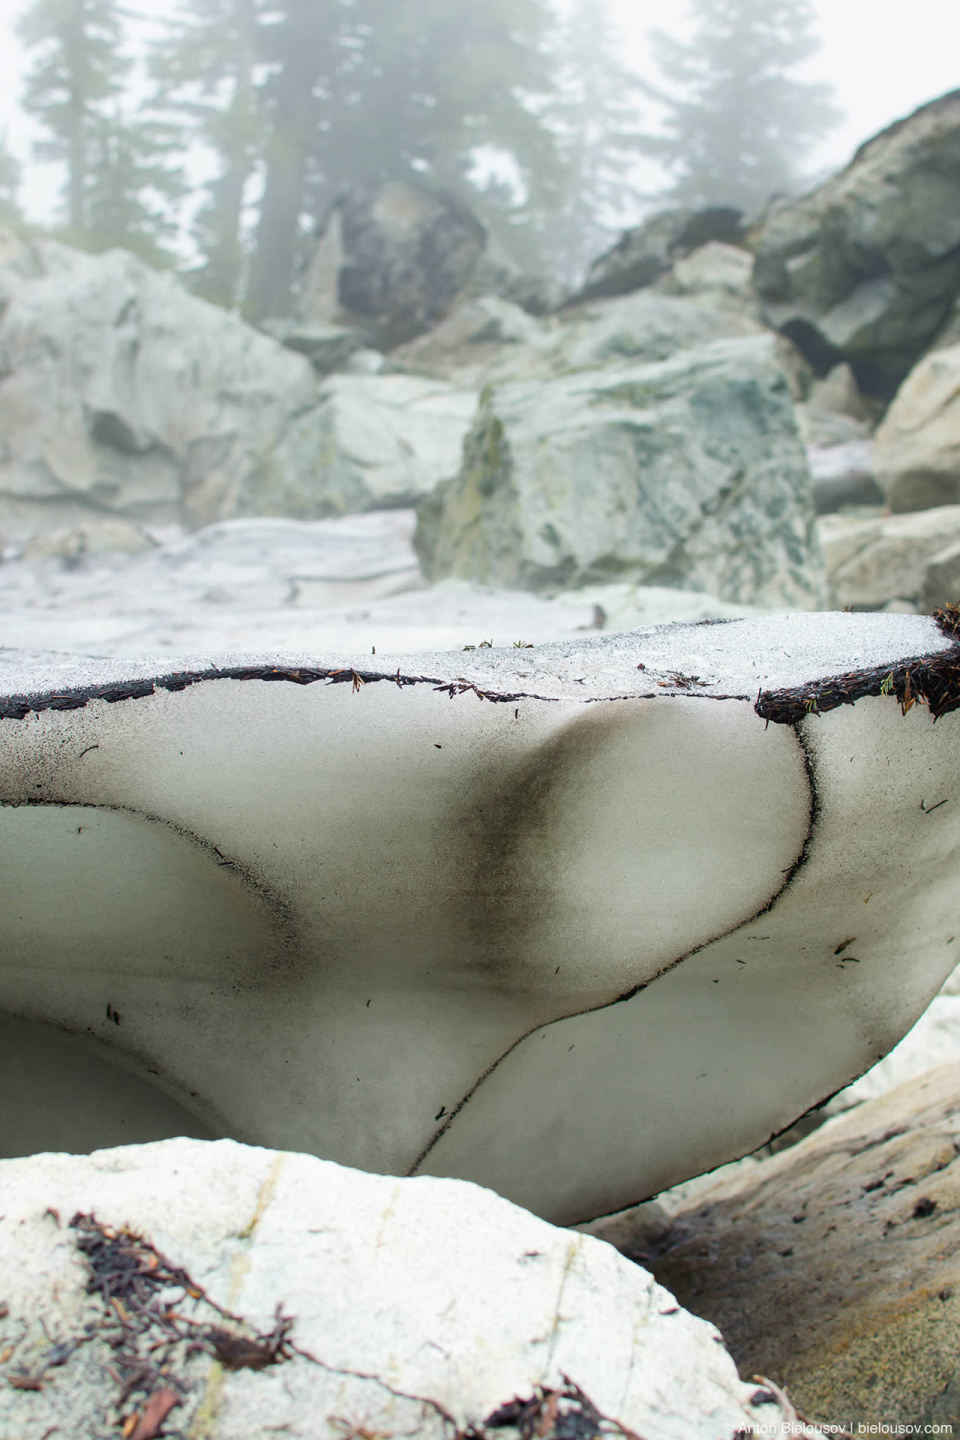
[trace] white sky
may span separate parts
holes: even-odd
[[[844,165],[861,142],[925,102],[960,85],[960,0],[830,0],[814,0],[821,49],[800,75],[805,79],[828,81],[834,88],[836,102],[848,117],[829,137],[814,159],[815,168]],[[610,11],[623,30],[628,55],[640,66],[646,57],[645,34],[651,26],[669,31],[679,28],[687,0],[606,0]]]
[[[960,88],[960,0],[899,0],[870,4],[865,0],[815,0],[823,48],[805,70],[805,78],[826,80],[834,86],[837,101],[848,117],[812,159],[815,170],[844,164],[859,143],[895,119],[949,89]],[[16,107],[24,61],[11,27],[25,0],[0,0],[0,130],[5,129],[12,149],[27,165],[21,200],[31,218],[46,221],[59,178],[55,167],[34,164],[29,157],[31,131]],[[622,29],[625,57],[654,77],[655,73],[646,58],[645,34],[651,25],[668,30],[679,27],[686,7],[685,0],[607,0],[611,13]],[[133,8],[154,13],[171,13],[174,0],[134,0]]]

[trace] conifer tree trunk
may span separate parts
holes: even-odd
[[[288,315],[292,309],[292,292],[305,174],[317,123],[317,107],[313,90],[323,72],[323,59],[316,55],[315,46],[305,43],[295,16],[290,28],[267,148],[265,184],[255,236],[255,249],[244,310],[252,319]]]
[[[69,93],[68,106],[69,122],[67,192],[67,211],[69,228],[76,233],[81,233],[86,227],[86,210],[85,201],[87,158],[87,98],[83,92],[81,79],[85,44],[85,27],[84,0],[78,0],[70,18],[64,36],[69,78]]]
[[[249,131],[256,104],[254,81],[255,49],[255,15],[254,0],[246,0],[242,7],[236,74],[231,106],[239,132],[235,136],[217,187],[216,204],[217,211],[210,257],[210,266],[220,298],[228,304],[234,304],[238,298],[244,257],[242,239],[244,194],[253,168]]]

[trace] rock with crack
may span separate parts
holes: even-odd
[[[318,1440],[416,1435],[424,1440],[486,1440],[520,1435],[637,1440],[730,1440],[736,1435],[795,1436],[795,1413],[771,1387],[741,1381],[715,1327],[688,1315],[653,1279],[600,1240],[556,1229],[485,1190],[459,1181],[374,1177],[301,1155],[183,1139],[77,1157],[50,1155],[0,1164],[5,1209],[0,1219],[0,1429],[4,1435],[69,1434],[92,1440],[131,1434],[151,1440],[169,1415],[167,1433],[219,1440],[263,1440],[274,1434]]]
[[[2,911],[0,1087],[19,1100],[2,1111],[1,1153],[83,1149],[174,1134],[218,1135],[308,1152],[371,1170],[475,1179],[547,1218],[570,1224],[612,1211],[751,1150],[874,1064],[913,1024],[955,964],[960,797],[957,761],[960,654],[953,611],[941,616],[818,614],[668,626],[523,649],[398,657],[223,657],[219,662],[98,660],[0,652],[0,872],[10,903]]]

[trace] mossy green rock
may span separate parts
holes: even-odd
[[[816,608],[822,597],[823,567],[815,529],[809,474],[785,378],[775,362],[769,337],[719,341],[687,350],[659,363],[625,365],[487,387],[466,443],[460,472],[420,506],[414,543],[428,579],[457,575],[477,582],[549,593],[571,587],[625,580],[711,593],[737,603]]]

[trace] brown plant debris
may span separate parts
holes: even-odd
[[[101,699],[113,703],[151,696],[161,690],[178,692],[200,682],[228,679],[244,681],[285,682],[304,686],[321,682],[327,684],[349,683],[355,694],[367,685],[383,681],[393,683],[401,688],[425,683],[452,696],[472,691],[480,698],[507,704],[523,698],[551,698],[481,690],[475,685],[462,679],[452,684],[424,675],[402,675],[399,668],[396,673],[337,668],[277,665],[212,667],[202,670],[173,672],[148,678],[93,684],[70,690],[0,697],[0,719],[22,720],[30,714],[48,710],[63,711],[83,708],[93,700]]]
[[[278,1307],[272,1331],[261,1333],[211,1299],[183,1268],[172,1263],[146,1239],[128,1228],[104,1225],[93,1216],[77,1213],[69,1224],[89,1268],[87,1291],[100,1297],[106,1317],[94,1329],[113,1351],[110,1370],[118,1389],[113,1401],[121,1415],[122,1440],[154,1440],[170,1412],[184,1401],[191,1387],[184,1373],[186,1362],[197,1353],[209,1354],[228,1369],[262,1369],[287,1360],[297,1353],[289,1338],[293,1320]],[[202,1313],[204,1306],[216,1313],[217,1321],[203,1320],[183,1313],[188,1306]]]
[[[680,672],[671,672],[667,680],[657,681],[658,686],[662,688],[672,687],[687,690],[695,686],[700,687],[707,687],[712,683],[694,675],[687,675]],[[646,668],[639,665],[637,668]]]
[[[794,724],[808,715],[819,714],[866,697],[892,696],[899,702],[904,715],[917,704],[927,706],[933,720],[960,707],[960,606],[950,606],[935,612],[933,617],[939,629],[953,641],[950,649],[907,659],[892,667],[875,667],[823,678],[795,688],[761,691],[754,706],[755,712],[769,723]]]
[[[564,1374],[562,1388],[547,1388],[538,1386],[533,1396],[527,1399],[515,1398],[493,1411],[479,1427],[472,1426],[458,1435],[464,1440],[493,1440],[489,1432],[511,1428],[517,1432],[521,1440],[594,1440],[603,1436],[619,1436],[626,1440],[643,1440],[636,1432],[621,1423],[603,1415],[577,1384]]]
[[[123,1428],[124,1440],[155,1440],[165,1419],[173,1408],[180,1404],[180,1394],[169,1386],[154,1392],[140,1416],[131,1416]]]

